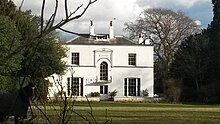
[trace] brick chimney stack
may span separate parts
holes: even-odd
[[[141,32],[139,35],[138,42],[138,44],[143,44],[144,42],[144,40]]]

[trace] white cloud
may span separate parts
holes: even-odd
[[[176,2],[177,5],[188,7],[192,7],[197,1],[198,3],[198,0],[180,0],[177,2],[178,1],[174,1],[172,2]]]
[[[116,20],[114,20],[115,32],[118,34],[123,34],[124,23],[129,21],[133,21],[142,11],[142,8],[135,2],[138,0],[98,0],[97,3],[92,6],[83,18],[88,18],[94,20],[95,26],[96,31],[99,33],[102,31],[104,31],[104,33],[108,32],[109,21],[113,19],[114,18],[116,18]]]
[[[198,4],[198,2],[206,2],[211,0],[181,0],[175,1],[177,0],[171,0],[171,2],[175,3],[180,6],[184,6],[189,8],[190,7],[195,6],[193,5]]]
[[[143,9],[155,7],[172,8],[171,6],[176,7],[176,10],[180,9],[178,7],[184,7],[188,8],[193,6],[197,4],[199,2],[206,2],[210,0],[97,0],[97,2],[90,6],[90,7],[83,17],[78,20],[75,20],[67,25],[64,26],[66,29],[78,32],[88,33],[88,29],[89,23],[90,20],[94,20],[95,30],[96,33],[108,33],[108,31],[109,21],[114,19],[115,18],[114,22],[115,30],[116,34],[124,34],[123,30],[125,21],[126,22],[135,20],[142,11]],[[42,0],[29,0],[25,0],[23,7],[23,9],[31,9],[33,13],[34,14],[40,14]],[[83,4],[84,4],[80,11],[82,11],[89,0],[69,0],[68,3],[69,11],[74,11],[78,5]],[[48,19],[52,12],[53,12],[54,6],[54,1],[56,0],[46,0],[46,4],[45,19]],[[59,9],[57,17],[58,20],[61,20],[64,16],[64,6],[63,4],[64,0],[59,0]],[[19,5],[22,0],[12,0],[17,4],[15,5]]]
[[[168,8],[172,6],[186,7],[189,8],[193,6],[199,2],[206,2],[211,0],[137,0],[137,4],[138,3],[143,7],[151,6],[152,7],[166,7],[164,8],[168,7]]]
[[[197,20],[194,22],[199,26],[203,25],[202,24],[201,21]]]
[[[134,9],[134,13],[135,15],[139,16],[142,11],[143,11],[143,7],[142,9],[138,4],[136,4]]]
[[[78,20],[73,21],[73,23],[71,23],[65,26],[68,30],[75,30],[79,32],[87,32],[88,30],[89,22],[90,20],[94,20],[95,28],[98,33],[103,33],[101,32],[107,33],[108,31],[109,21],[114,19],[112,18],[117,18],[114,22],[115,30],[116,33],[121,34],[123,33],[124,24],[125,22],[134,20],[140,13],[143,9],[135,2],[138,0],[98,0],[97,2],[90,6],[90,7],[83,17]],[[33,13],[39,15],[40,13],[41,6],[42,2],[42,0],[37,0],[37,2],[30,1],[26,0],[23,5],[23,9],[31,9]],[[74,11],[78,5],[84,4],[84,7],[79,11],[82,11],[85,6],[88,2],[88,0],[76,0],[72,1],[68,0],[68,7],[71,9],[68,11]],[[53,0],[47,0],[46,2],[45,19],[48,19],[53,11],[54,7],[55,4]],[[58,20],[61,20],[64,16],[64,9],[63,0],[61,1],[59,0],[59,9],[57,17]],[[14,1],[18,6],[20,4],[21,0],[14,0]]]

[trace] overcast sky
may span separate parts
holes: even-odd
[[[99,0],[91,6],[83,17],[70,23],[63,28],[80,33],[88,33],[90,22],[88,21],[92,20],[94,21],[95,33],[108,33],[109,21],[113,19],[113,25],[115,29],[115,34],[126,35],[126,32],[123,31],[124,23],[135,20],[143,9],[152,8],[165,8],[172,9],[175,11],[180,10],[184,12],[188,16],[194,20],[200,23],[202,27],[207,27],[213,17],[212,12],[212,7],[211,0]],[[22,10],[31,9],[33,13],[39,15],[41,7],[42,0],[25,0]],[[69,0],[69,10],[74,11],[78,5],[82,4],[86,5],[89,0]],[[54,0],[46,0],[46,9],[45,14],[47,19],[52,12],[54,8]],[[58,20],[63,18],[64,13],[63,8],[63,0],[59,0],[60,4],[59,5],[59,13],[57,17]],[[18,7],[22,0],[13,0]]]

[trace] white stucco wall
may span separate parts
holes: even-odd
[[[83,94],[86,95],[90,94],[92,92],[99,92],[101,83],[96,81],[97,76],[99,76],[100,71],[99,66],[102,61],[108,62],[109,69],[108,73],[109,75],[109,79],[112,78],[111,82],[107,83],[109,92],[115,89],[118,91],[117,96],[122,97],[124,96],[124,78],[141,78],[141,91],[147,88],[149,93],[149,97],[153,97],[153,81],[154,77],[153,68],[153,46],[145,46],[141,45],[131,46],[101,45],[68,45],[69,50],[68,53],[68,57],[63,59],[66,61],[68,66],[72,66],[73,72],[74,72],[73,77],[79,77],[83,78],[84,87],[83,88]],[[80,62],[79,66],[71,65],[71,52],[76,52],[80,53]],[[136,53],[136,66],[132,66],[128,65],[128,53]],[[67,68],[66,74],[62,76],[62,82],[64,85],[67,84],[67,77],[71,77],[71,71]],[[50,94],[51,96],[54,94]]]
[[[71,65],[71,53],[74,52],[79,52],[80,54],[80,66],[93,66],[94,64],[94,51],[97,50],[103,49],[103,48],[112,50],[113,52],[112,60],[113,66],[128,66],[128,53],[136,53],[137,55],[137,66],[153,66],[153,46],[121,46],[111,45],[113,46],[108,45],[104,46],[98,45],[70,45],[66,46],[69,48],[68,54],[68,58],[64,59],[66,60],[68,65]]]

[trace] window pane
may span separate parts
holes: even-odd
[[[138,89],[137,93],[137,96],[140,96],[140,78],[138,78],[137,91]]]
[[[124,96],[140,96],[140,93],[141,84],[140,80],[141,82],[140,78],[125,78],[124,81]]]
[[[100,94],[108,94],[108,85],[100,85]]]
[[[81,78],[80,87],[80,96],[83,96],[83,78]]]
[[[103,94],[103,86],[101,84],[100,89],[100,94]]]
[[[129,87],[128,88],[129,92],[129,96],[136,96],[136,79],[134,78],[130,78],[129,81]]]
[[[75,77],[73,77],[69,78],[71,77],[67,78],[67,91],[68,95],[81,96],[83,96],[83,78]]]
[[[100,80],[108,80],[108,64],[106,62],[102,62],[100,65]]]
[[[79,96],[79,78],[72,78],[71,86],[71,90],[73,95]]]
[[[131,65],[136,65],[136,54],[132,53],[130,53],[128,57],[128,64]]]
[[[127,78],[125,78],[124,81],[124,96],[127,96]]]
[[[108,94],[108,85],[105,85],[104,88],[104,94]]]
[[[79,53],[72,53],[71,62],[73,64],[79,65]]]

